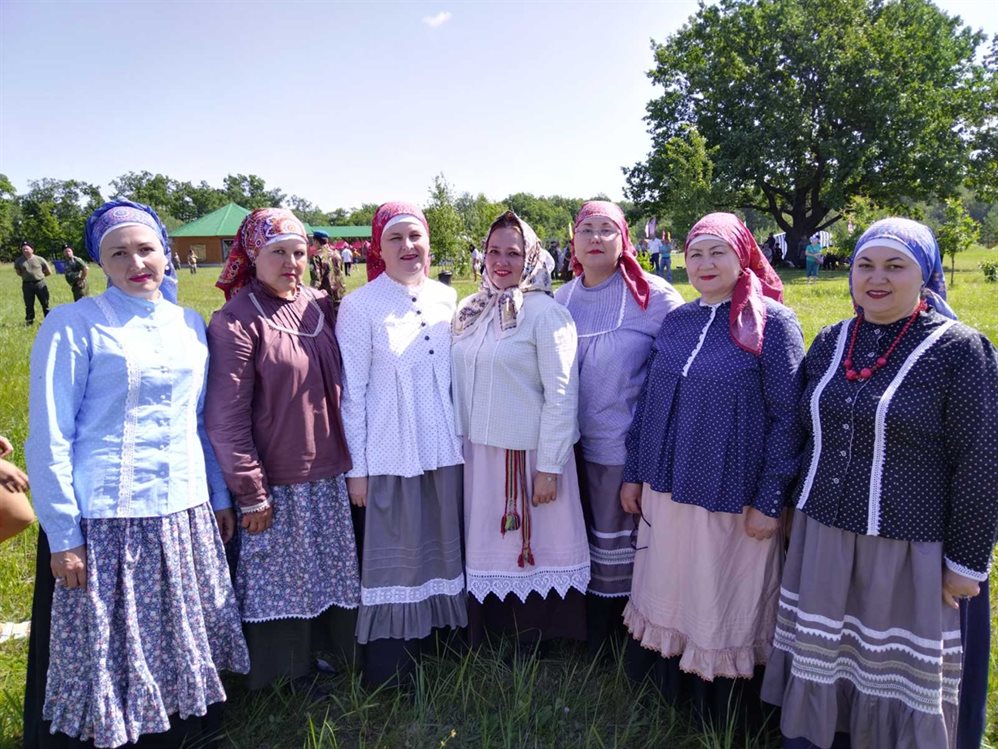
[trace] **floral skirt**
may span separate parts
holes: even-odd
[[[273,519],[271,527],[257,534],[250,534],[239,528],[236,533],[239,546],[235,578],[235,587],[243,622],[260,622],[291,618],[310,619],[318,616],[332,606],[353,609],[359,605],[360,586],[356,545],[344,477],[339,477],[271,488]]]
[[[95,747],[114,747],[137,740],[141,735],[169,731],[171,714],[184,718],[205,714],[209,705],[226,700],[218,670],[246,673],[250,665],[223,547],[208,503],[163,517],[141,518],[84,519],[81,524],[86,540],[87,588],[68,589],[58,583],[52,601],[49,664],[43,718],[51,722],[51,730],[94,742]]]
[[[903,747],[914,749],[942,749],[955,746],[962,656],[959,613],[942,603],[943,544],[897,540],[861,535],[828,526],[797,512],[781,588],[774,650],[766,669],[762,698],[781,707],[781,730],[787,738],[805,738],[818,747],[831,747],[837,733],[847,733],[852,749]]]

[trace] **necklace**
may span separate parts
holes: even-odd
[[[923,299],[915,309],[899,333],[883,355],[877,358],[872,366],[863,368],[857,372],[853,367],[853,352],[859,330],[864,320],[862,313],[858,316],[851,335],[848,349],[842,363],[845,373],[846,379],[850,381],[861,381],[868,380],[880,369],[886,366],[890,356],[912,325],[919,314],[927,309],[927,304]]]

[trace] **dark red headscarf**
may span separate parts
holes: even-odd
[[[215,285],[224,292],[227,301],[255,276],[254,263],[259,252],[270,243],[287,237],[300,237],[307,245],[307,235],[303,224],[291,211],[281,208],[261,208],[253,211],[244,218],[237,232],[224,266]]]
[[[429,237],[429,230],[427,222],[420,208],[413,204],[405,202],[388,202],[381,205],[377,210],[372,220],[372,234],[370,247],[367,252],[366,262],[368,282],[372,281],[385,271],[385,264],[381,255],[381,238],[386,226],[391,219],[400,215],[411,215],[421,222]],[[426,275],[429,275],[429,263],[427,263],[425,270]]]
[[[732,247],[738,258],[741,268],[732,293],[731,308],[729,318],[729,330],[733,341],[742,349],[757,356],[761,353],[766,321],[766,309],[763,298],[767,297],[783,303],[782,281],[765,258],[751,232],[735,214],[719,212],[706,215],[695,224],[687,236],[684,252],[688,252],[693,239],[703,235],[717,237]]]
[[[647,308],[650,297],[650,289],[641,267],[637,260],[637,253],[631,241],[627,221],[621,209],[614,203],[607,201],[589,201],[583,205],[574,221],[574,228],[585,220],[594,216],[603,216],[611,220],[621,233],[623,249],[618,265],[619,272],[633,297],[642,310]],[[575,254],[574,231],[571,246],[571,261],[574,274],[578,276],[583,273],[583,269]]]

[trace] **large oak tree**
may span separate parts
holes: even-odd
[[[646,107],[653,148],[646,161],[625,170],[629,196],[649,213],[668,215],[678,202],[689,200],[690,147],[698,148],[696,171],[712,175],[710,190],[695,193],[715,208],[756,208],[770,215],[787,234],[791,249],[802,238],[835,222],[855,195],[886,205],[898,205],[902,199],[930,199],[950,194],[967,178],[975,143],[995,123],[986,116],[995,78],[994,56],[979,63],[974,55],[984,38],[926,0],[723,0],[717,5],[703,6],[682,28],[661,44],[653,44],[657,66],[648,74],[664,91]]]

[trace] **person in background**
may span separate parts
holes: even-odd
[[[631,595],[623,616],[631,636],[625,656],[627,671],[637,679],[649,674],[670,703],[692,707],[697,717],[719,727],[746,720],[753,731],[764,718],[757,690],[772,647],[783,553],[781,518],[798,469],[799,441],[794,413],[802,387],[803,334],[794,313],[782,304],[782,283],[761,253],[750,230],[732,213],[711,213],[691,228],[684,250],[688,279],[701,296],[666,315],[654,344],[626,444],[621,504],[640,519]]]
[[[309,257],[304,225],[287,209],[261,207],[244,218],[217,284],[226,294],[226,304],[214,314],[208,328],[210,359],[205,424],[237,509],[235,586],[250,654],[249,689],[260,689],[286,677],[299,689],[320,697],[323,688],[314,683],[318,650],[351,654],[360,590],[356,545],[344,475],[351,465],[340,414],[341,361],[334,333],[335,311],[328,294],[303,286],[302,278]]]
[[[619,500],[626,453],[625,440],[644,379],[649,351],[666,315],[684,302],[678,293],[659,277],[640,269],[624,214],[614,203],[593,200],[584,204],[575,219],[572,256],[576,277],[555,292],[555,299],[567,308],[575,323],[579,341],[576,360],[579,373],[579,418],[580,440],[575,450],[591,560],[591,574],[587,595],[587,621],[590,652],[595,655],[611,636],[623,642],[622,613],[630,592],[636,530],[635,516],[624,511]]]
[[[807,438],[800,466],[802,474],[794,500],[796,510],[781,588],[775,649],[766,670],[762,697],[780,707],[784,746],[792,749],[979,746],[984,726],[971,718],[982,713],[988,672],[987,608],[974,606],[991,569],[998,522],[998,354],[985,335],[959,322],[947,301],[940,249],[929,227],[906,218],[886,218],[872,224],[860,237],[852,254],[850,290],[856,316],[821,330],[811,345],[805,364],[807,385],[797,411]],[[961,605],[965,615],[966,654],[961,652]],[[965,704],[969,720],[958,717]]]
[[[775,254],[776,242],[774,235],[770,231],[765,242],[761,245],[761,249],[766,260],[772,265],[774,261]]]
[[[333,249],[329,243],[328,234],[322,231],[314,231],[312,239],[311,257],[309,259],[310,283],[311,287],[324,292],[333,300],[336,307],[345,294],[345,288],[343,280],[343,267],[341,258]]]
[[[816,233],[810,240],[805,249],[805,259],[806,271],[805,276],[808,283],[813,283],[817,281],[820,267],[822,263],[822,254],[823,250],[818,236]]]
[[[51,267],[45,259],[35,254],[31,245],[26,242],[21,245],[21,255],[14,262],[14,270],[22,281],[22,292],[25,310],[25,324],[29,326],[35,322],[35,299],[40,305],[44,316],[49,315],[49,290],[46,283],[45,278],[53,273]]]
[[[198,265],[198,257],[195,251],[192,249],[188,252],[187,261],[190,272],[192,275],[197,273]]]
[[[478,281],[480,277],[482,269],[482,265],[484,258],[483,254],[476,245],[470,243],[469,248],[473,277],[473,281]]]
[[[552,298],[551,276],[542,256],[545,252],[530,226],[508,210],[491,225],[485,244],[486,268],[479,291],[461,301],[453,325],[454,400],[459,434],[464,437],[466,570],[469,598],[469,641],[475,647],[490,633],[515,635],[521,655],[528,654],[554,638],[585,640],[585,594],[590,578],[590,561],[573,448],[578,438],[578,380],[575,362],[577,339],[570,313]]]
[[[100,295],[57,307],[40,327],[32,350],[26,461],[40,525],[26,686],[24,732],[26,747],[63,747],[77,742],[103,748],[139,742],[172,747],[199,742],[220,728],[220,708],[227,697],[218,671],[246,672],[249,664],[223,544],[234,532],[234,517],[229,496],[204,429],[203,414],[208,357],[204,323],[196,312],[179,307],[167,232],[151,207],[118,199],[100,206],[86,222],[87,250],[108,276],[108,288]]]
[[[89,270],[87,263],[75,255],[71,246],[66,243],[63,247],[63,252],[65,259],[65,278],[70,287],[73,294],[74,302],[88,295],[88,283],[87,281]]]
[[[468,616],[462,553],[462,489],[463,461],[451,397],[450,322],[456,303],[456,290],[429,278],[430,238],[426,221],[419,207],[399,201],[380,205],[372,220],[372,243],[367,260],[368,282],[342,300],[336,327],[344,371],[343,420],[353,468],[346,474],[350,502],[363,510],[361,596],[356,638],[364,648],[364,682],[370,687],[407,680],[421,651],[432,646],[434,636],[448,637],[466,625]]]
[[[13,452],[13,447],[6,437],[0,436],[0,543],[12,538],[29,526],[35,517],[26,495],[29,486],[26,474],[13,464],[5,460]]]
[[[663,276],[662,269],[664,269],[664,276],[667,282],[672,283],[672,274],[671,267],[672,261],[671,254],[673,250],[673,245],[671,233],[667,231],[662,234],[662,245],[660,259],[660,265],[659,276]]]
[[[648,242],[648,247],[649,257],[652,267],[652,271],[657,275],[661,277],[661,255],[663,247],[662,241],[656,236],[651,238]]]
[[[354,261],[353,252],[349,245],[345,245],[341,253],[341,256],[345,274],[347,276],[351,275],[351,269]]]

